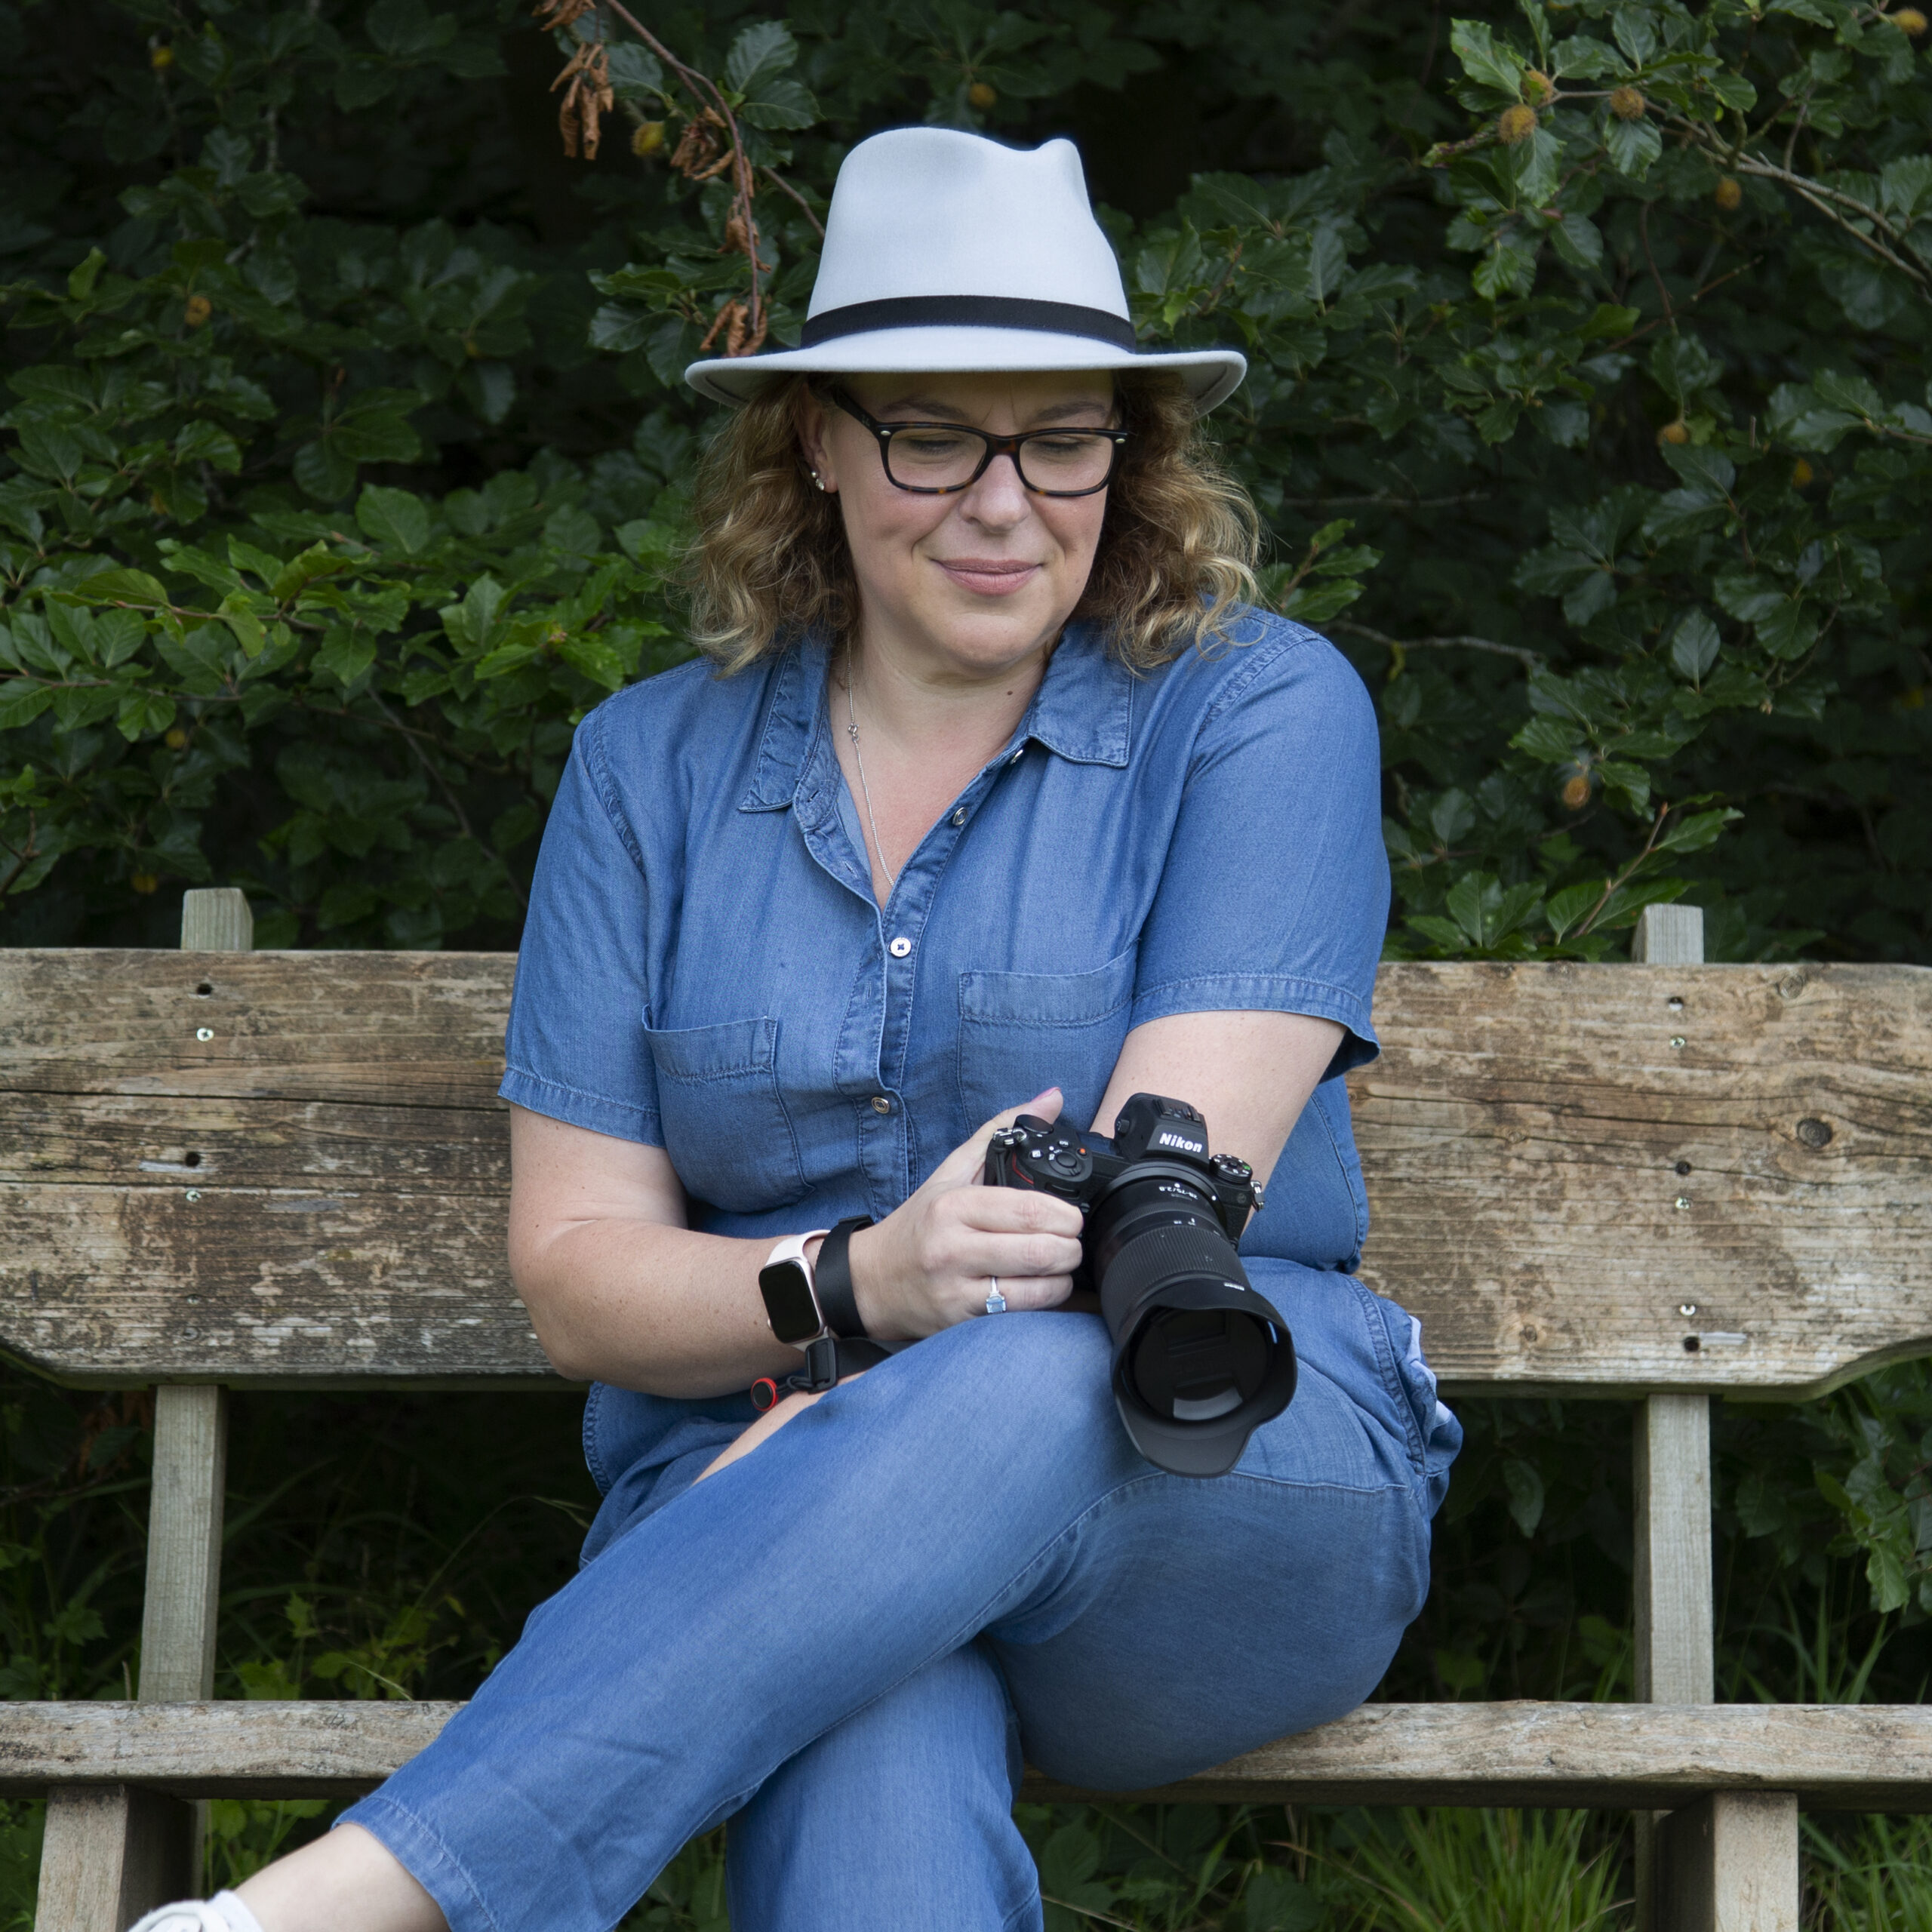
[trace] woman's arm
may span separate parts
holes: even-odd
[[[685,1195],[664,1149],[587,1131],[513,1106],[509,1253],[512,1275],[545,1352],[561,1374],[663,1394],[694,1397],[743,1389],[760,1375],[795,1369],[798,1352],[775,1340],[767,1323],[756,1278],[773,1243],[705,1235],[688,1229]]]
[[[759,1376],[795,1371],[801,1355],[771,1336],[757,1280],[774,1241],[732,1239],[688,1229],[684,1192],[663,1149],[605,1136],[513,1106],[509,1253],[512,1275],[545,1352],[561,1374],[662,1395],[694,1398],[745,1389]],[[989,1134],[1013,1118],[1011,1111],[985,1124],[884,1223],[855,1237],[851,1248],[855,1287],[870,1331],[885,1340],[912,1340],[974,1313],[985,1302],[986,1277],[998,1274],[1011,1307],[1045,1307],[1065,1300],[1078,1255],[1079,1211],[1055,1198],[975,1186]],[[863,1243],[891,1256],[890,1290],[875,1298],[860,1257]],[[1019,1108],[1053,1118],[1059,1097],[1048,1093]]]
[[[1209,1011],[1169,1016],[1146,1022],[1129,1033],[1092,1127],[1097,1134],[1109,1134],[1121,1106],[1135,1092],[1148,1092],[1189,1103],[1204,1115],[1212,1151],[1244,1158],[1264,1186],[1294,1125],[1343,1040],[1344,1029],[1335,1022],[1302,1014],[1264,1011]]]

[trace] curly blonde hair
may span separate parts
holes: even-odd
[[[1116,372],[1116,393],[1123,426],[1133,432],[1111,485],[1096,556],[1075,617],[1104,627],[1115,653],[1130,666],[1147,669],[1220,636],[1235,608],[1254,601],[1260,526],[1247,493],[1218,463],[1179,380],[1165,374]],[[697,536],[685,560],[695,643],[728,673],[740,669],[811,629],[844,638],[858,620],[857,587],[837,502],[813,488],[798,440],[800,405],[811,377],[783,377],[728,420],[700,460],[694,496]]]

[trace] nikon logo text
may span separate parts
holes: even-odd
[[[1156,1136],[1155,1144],[1159,1146],[1177,1149],[1189,1153],[1198,1153],[1204,1151],[1203,1143],[1196,1139],[1169,1131],[1163,1131]]]

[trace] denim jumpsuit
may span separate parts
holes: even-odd
[[[1373,707],[1347,662],[1308,629],[1247,612],[1223,643],[1143,674],[1122,667],[1092,630],[1069,626],[1019,728],[927,834],[880,907],[833,743],[824,642],[809,639],[728,678],[692,663],[617,694],[582,722],[544,838],[515,986],[503,1095],[543,1115],[668,1150],[700,1230],[772,1239],[862,1214],[883,1219],[989,1116],[1057,1084],[1070,1121],[1090,1124],[1130,1029],[1163,1015],[1223,1009],[1319,1015],[1346,1029],[1241,1244],[1250,1277],[1289,1321],[1302,1365],[1297,1395],[1223,1478],[1168,1475],[1137,1454],[1115,1414],[1098,1317],[1054,1311],[974,1318],[902,1349],[700,1486],[695,1476],[754,1417],[746,1394],[692,1401],[595,1387],[584,1440],[602,1502],[577,1578],[546,1604],[442,1737],[351,1810],[432,1894],[456,1932],[605,1932],[689,1838],[728,1817],[729,1902],[737,1932],[1037,1932],[1042,1912],[1034,1869],[1009,1814],[1023,1758],[1063,1781],[1123,1790],[1162,1784],[1349,1710],[1372,1690],[1426,1589],[1429,1531],[1460,1431],[1438,1400],[1412,1320],[1352,1278],[1367,1214],[1341,1073],[1377,1053],[1370,1007],[1388,899]]]

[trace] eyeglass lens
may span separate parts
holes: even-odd
[[[900,487],[929,490],[958,488],[969,484],[985,462],[988,444],[974,432],[917,426],[892,431],[884,445],[888,475]],[[1044,494],[1081,492],[1097,488],[1108,480],[1115,459],[1115,443],[1106,435],[1069,430],[1031,435],[1023,439],[1016,455],[1023,483],[1029,488]]]

